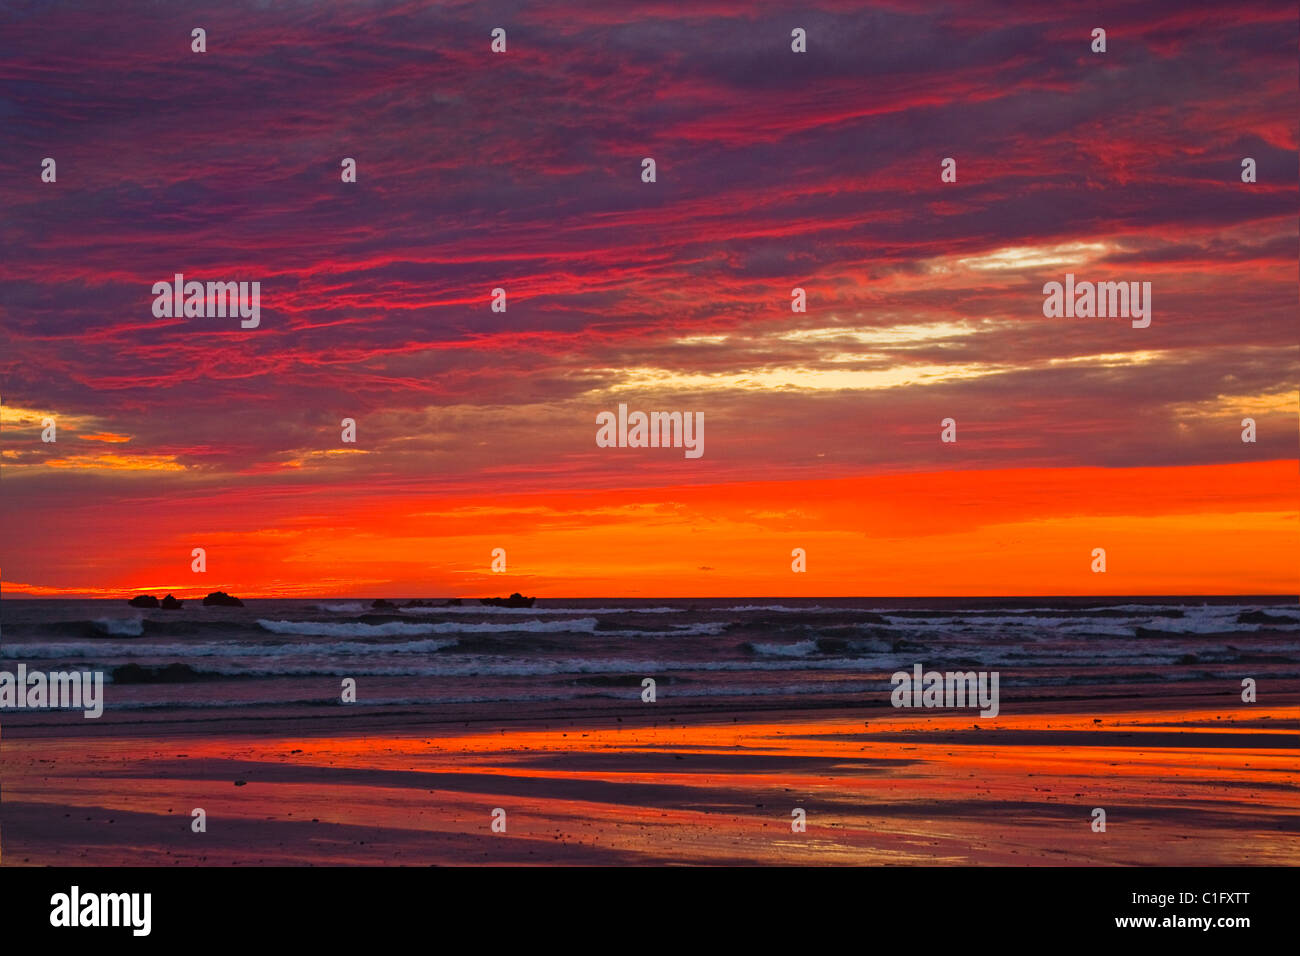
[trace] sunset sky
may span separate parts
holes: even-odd
[[[4,595],[70,597],[223,590],[243,596],[592,596],[1297,593],[1300,589],[1298,94],[1294,2],[1120,4],[814,3],[313,3],[18,3],[0,12],[0,519]],[[230,318],[154,318],[152,286],[182,272],[187,279],[261,281],[261,327]],[[596,447],[596,415],[622,403],[633,410],[703,412],[705,452]],[[1150,281],[1153,320],[1043,318],[1043,285],[1069,273],[1088,281]],[[507,30],[507,53],[489,52],[492,28]],[[1090,52],[1092,28],[1107,29],[1107,53]],[[357,159],[357,183],[340,182],[342,158]],[[791,313],[791,288],[807,290],[807,313]],[[957,159],[957,183],[939,181],[944,157]],[[1242,157],[1257,161],[1258,183],[1241,182]],[[341,442],[341,419],[357,420],[357,444]],[[808,573],[791,572],[791,549],[806,549]],[[207,573],[190,571],[193,547],[207,549]],[[207,30],[207,53],[191,53],[192,28]],[[806,29],[808,53],[791,52],[792,28]],[[492,288],[507,289],[507,312],[490,311]],[[496,547],[507,550],[507,574],[489,571]],[[41,182],[43,158],[57,160],[57,183]],[[43,418],[57,420],[57,443],[41,442]],[[957,420],[957,443],[939,441],[946,417]],[[642,158],[656,160],[657,182],[641,182]],[[1240,440],[1245,416],[1255,418],[1258,442]],[[1089,569],[1097,547],[1107,550],[1106,574]]]

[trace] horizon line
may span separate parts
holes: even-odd
[[[651,595],[640,596],[613,594],[585,596],[532,596],[539,601],[643,600],[685,601],[692,600],[777,600],[804,601],[827,600],[1040,600],[1047,599],[1098,600],[1171,598],[1194,599],[1200,598],[1294,600],[1300,605],[1300,593],[1188,593],[1107,594],[961,594],[937,595],[829,594],[812,596],[744,594],[738,595]],[[402,600],[447,600],[480,601],[488,598],[457,596],[421,595],[390,595],[341,595],[333,594],[264,596],[244,598],[240,600],[326,600],[349,601]],[[126,601],[147,591],[131,592],[131,597],[104,597],[35,596],[28,594],[0,595],[0,600],[71,600]],[[179,596],[173,595],[178,601],[201,600],[208,594]]]

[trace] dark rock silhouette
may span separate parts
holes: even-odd
[[[243,607],[244,605],[241,600],[222,591],[215,591],[206,596],[202,602],[203,606],[220,606]]]
[[[160,602],[159,607],[163,609],[179,609],[183,607],[183,601],[177,599],[171,594],[169,594]]]
[[[384,599],[377,599],[372,603],[371,608],[374,609],[394,609],[399,606]]]
[[[508,598],[492,598],[480,599],[480,604],[488,606],[509,607],[513,608],[532,607],[537,597],[524,597],[520,593],[516,592],[511,594]]]
[[[151,595],[139,595],[127,601],[130,606],[138,608],[154,608],[159,607],[159,602],[157,598]]]

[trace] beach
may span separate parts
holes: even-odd
[[[756,722],[739,716],[634,726],[437,727],[423,734],[395,729],[358,736],[305,736],[289,732],[228,736],[43,736],[4,740],[2,863],[34,865],[561,864],[1293,865],[1300,861],[1300,801],[1297,777],[1300,713],[1295,696],[1276,707],[1204,707],[1205,701],[1143,712],[1092,708],[1084,712],[1000,716],[989,729],[965,716],[772,715]],[[191,831],[195,806],[207,811],[207,832]],[[1107,813],[1107,831],[1094,833],[1092,811],[1099,806]],[[506,810],[506,833],[492,833],[492,811]],[[806,832],[792,832],[792,811],[806,812]]]
[[[215,678],[108,686],[104,718],[88,721],[76,713],[7,713],[0,733],[0,863],[5,865],[1239,865],[1300,863],[1300,684],[1291,629],[1239,605],[1164,610],[1165,636],[1103,608],[1052,614],[996,608],[986,627],[1007,631],[1033,617],[1032,631],[1014,641],[986,641],[978,660],[960,635],[977,614],[935,611],[722,609],[677,612],[700,624],[728,614],[732,629],[670,650],[662,637],[620,637],[642,659],[655,642],[659,676],[676,675],[647,702],[636,669],[615,666],[594,686],[580,673],[547,676],[546,687],[572,689],[568,696],[539,692],[539,681],[470,703],[502,669],[545,671],[549,643],[562,634],[567,661],[583,642],[549,622],[588,621],[591,610],[521,612],[508,631],[463,631],[463,638],[526,643],[507,667],[498,645],[474,653],[495,665],[452,694],[430,677],[428,695],[369,699],[364,677],[355,705],[319,699],[281,706],[264,694],[280,686],[284,674],[237,681],[245,688],[237,695]],[[976,710],[890,706],[889,661],[900,667],[921,652],[942,667],[942,647],[962,647],[958,658],[1002,670],[1001,704],[996,718]],[[1218,649],[1244,647],[1246,634],[1214,631],[1230,616],[1251,636],[1250,671],[1260,676],[1259,699],[1242,701],[1240,680]],[[1108,627],[1115,633],[1093,641],[1092,658],[1071,668],[1073,680],[1052,680],[1079,637],[1062,630]],[[754,629],[770,631],[752,670],[722,666],[726,642],[754,646]],[[852,648],[865,629],[899,628],[908,644]],[[437,651],[401,653],[409,671],[437,670]],[[431,637],[391,630],[369,636],[381,646]],[[841,627],[844,614],[879,614],[884,621]],[[134,688],[134,709],[114,707],[114,692]],[[1024,646],[1039,646],[1032,661],[1014,664]],[[788,616],[783,636],[773,636],[771,618]],[[265,634],[244,636],[245,648],[264,646]],[[203,809],[205,832],[195,832],[193,810]],[[1144,627],[1144,639],[1119,634],[1122,628]],[[372,675],[383,681],[409,681],[410,674]],[[544,629],[541,645],[529,634],[534,621]]]

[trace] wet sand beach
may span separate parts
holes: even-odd
[[[232,726],[230,734],[146,726],[89,734],[67,726],[4,733],[0,754],[3,785],[0,848],[4,865],[561,864],[930,864],[1211,865],[1300,863],[1300,695],[1245,705],[1224,697],[1164,698],[1141,710],[1105,702],[1051,701],[982,721],[972,713],[883,709],[695,714],[657,720],[429,724],[421,731],[393,720],[346,733],[338,721],[287,722],[267,727]],[[206,833],[192,832],[192,809],[206,811]],[[1106,832],[1093,832],[1093,808],[1106,810]],[[491,831],[496,808],[505,810],[506,833]],[[796,808],[806,813],[806,832],[791,831]]]

